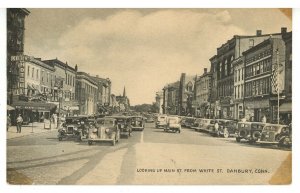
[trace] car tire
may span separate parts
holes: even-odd
[[[115,146],[116,142],[116,139],[113,139],[112,144],[112,146]]]
[[[230,137],[229,136],[229,133],[227,129],[224,129],[223,137],[226,138]]]
[[[241,142],[241,138],[237,137],[236,136],[236,141],[239,142]]]
[[[58,140],[61,141],[62,141],[62,137],[59,137]]]
[[[88,141],[88,145],[92,145],[92,141]]]

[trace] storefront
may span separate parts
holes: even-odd
[[[290,124],[292,121],[292,102],[286,102],[282,104],[281,103],[279,111],[280,115],[280,118],[284,124]]]
[[[265,115],[267,122],[270,122],[271,120],[270,107],[269,99],[268,98],[264,98],[258,99],[253,98],[251,99],[245,100],[245,117],[247,121],[253,121],[260,122]]]
[[[220,114],[220,118],[227,119],[233,119],[234,117],[234,108],[233,99],[232,101],[231,97],[225,97],[227,98],[222,98],[220,101],[221,109]]]
[[[55,111],[56,107],[57,106],[51,103],[37,102],[31,102],[20,101],[13,103],[11,106],[15,108],[14,112],[12,112],[12,123],[15,123],[15,121],[18,115],[21,114],[23,121],[24,124],[28,124],[32,122],[44,122],[45,119],[50,120],[51,116]]]

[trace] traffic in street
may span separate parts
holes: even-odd
[[[69,138],[58,140],[58,130],[7,140],[7,162],[8,182],[19,184],[132,184],[243,184],[247,179],[250,184],[270,184],[272,179],[281,169],[283,164],[290,164],[291,148],[280,148],[274,145],[251,144],[246,141],[237,142],[234,137],[224,138],[216,138],[205,132],[196,132],[193,128],[181,127],[181,132],[166,131],[162,128],[157,128],[156,122],[146,123],[142,131],[133,131],[129,137],[121,136],[118,142],[113,146],[109,141],[105,141],[89,144],[87,139]]]

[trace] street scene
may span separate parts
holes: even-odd
[[[251,145],[246,142],[237,143],[234,138],[215,138],[205,133],[197,132],[188,128],[182,128],[182,133],[168,133],[156,128],[154,123],[146,123],[144,131],[135,131],[129,139],[121,139],[116,146],[104,142],[88,146],[87,141],[67,140],[59,142],[57,136],[57,131],[53,131],[16,138],[8,139],[7,146],[9,154],[7,155],[8,179],[15,183],[24,184],[91,184],[95,185],[100,184],[212,184],[242,184],[246,181],[250,184],[273,184],[286,182],[290,179],[278,180],[275,175],[282,172],[288,174],[288,170],[281,167],[289,167],[290,160],[286,159],[290,153],[290,149],[279,149],[275,146],[269,146]],[[195,172],[195,170],[203,169],[203,172]],[[217,173],[217,169],[222,169],[222,173]],[[177,169],[182,169],[182,172],[177,172]],[[156,172],[160,168],[163,172]],[[191,170],[188,172],[183,170]]]
[[[292,180],[292,36],[291,9],[42,9],[8,8],[7,14],[7,183],[13,185],[25,184],[30,185],[143,185],[230,185],[291,184]]]

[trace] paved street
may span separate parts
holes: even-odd
[[[115,147],[105,143],[94,144],[90,146],[85,142],[79,142],[75,140],[68,140],[60,142],[57,139],[57,130],[7,140],[7,157],[8,179],[22,178],[24,184],[148,184],[262,184],[273,183],[274,176],[283,175],[289,172],[285,165],[290,163],[289,157],[292,151],[279,149],[275,147],[264,147],[257,145],[250,145],[246,143],[236,143],[234,139],[215,138],[203,133],[196,132],[191,129],[183,128],[181,133],[166,133],[161,129],[155,129],[153,123],[147,123],[144,132],[134,132],[132,137],[128,139],[122,139]],[[9,181],[14,184],[14,179]]]

